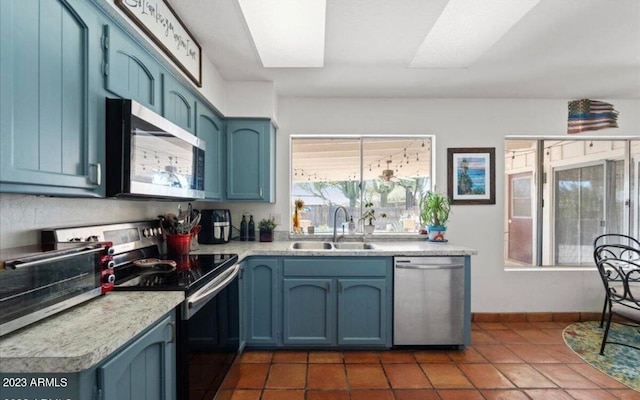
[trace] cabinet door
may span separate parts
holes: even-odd
[[[275,132],[269,120],[229,119],[227,123],[227,180],[226,185],[227,189],[226,198],[230,200],[247,200],[265,202],[275,202]]]
[[[195,96],[179,83],[176,79],[165,73],[163,76],[163,109],[162,114],[165,118],[186,130],[195,134],[195,113],[196,101]]]
[[[288,345],[335,345],[336,341],[335,323],[336,319],[334,279],[284,279],[283,288],[283,311],[283,344]]]
[[[112,93],[123,98],[132,99],[160,114],[160,85],[161,67],[145,50],[126,34],[115,26],[104,25],[103,30],[103,46],[105,53],[105,62],[103,66],[103,72],[105,76],[105,88]]]
[[[50,194],[80,194],[96,196],[101,182],[98,176],[96,112],[89,82],[99,80],[99,60],[92,46],[99,46],[100,26],[95,10],[86,4],[79,3],[72,7],[64,0],[36,0],[2,0],[0,4],[0,186],[2,191]]]
[[[175,324],[173,316],[167,316],[133,343],[121,351],[109,361],[98,368],[98,387],[102,391],[104,400],[172,400],[176,398],[175,379],[176,367],[175,340]]]
[[[223,200],[223,195],[224,172],[223,170],[225,149],[224,148],[224,133],[222,121],[214,112],[201,103],[197,103],[196,135],[204,140],[206,144],[205,159],[205,199],[210,200]]]
[[[245,286],[243,291],[245,308],[244,313],[246,317],[245,330],[247,344],[276,345],[278,341],[279,313],[280,304],[279,297],[279,264],[277,260],[269,259],[251,259],[247,261],[244,282]]]
[[[359,279],[338,279],[338,345],[387,345],[387,333],[389,325],[388,294],[387,279]]]

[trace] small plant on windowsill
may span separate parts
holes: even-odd
[[[269,218],[264,218],[259,221],[258,225],[260,242],[273,242],[273,232],[276,226],[275,220],[274,216]]]
[[[372,234],[376,227],[373,225],[373,221],[376,220],[376,212],[373,207],[373,203],[369,201],[365,203],[364,207],[365,211],[359,221],[364,221],[363,228],[365,234]],[[386,213],[382,213],[378,215],[383,218],[387,217]]]

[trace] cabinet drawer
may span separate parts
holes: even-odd
[[[303,257],[299,258],[284,259],[283,272],[285,277],[290,276],[304,277],[321,276],[332,276],[336,277],[345,276],[365,276],[370,277],[377,276],[386,277],[390,271],[391,261],[389,258],[371,257],[326,257],[322,258],[314,257]]]

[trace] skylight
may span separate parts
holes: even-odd
[[[306,67],[323,67],[324,61],[326,0],[238,0],[240,6],[263,66],[267,68]]]
[[[409,66],[415,68],[464,68],[468,67],[493,45],[541,0],[449,0],[442,13],[421,45]]]

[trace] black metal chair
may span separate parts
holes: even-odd
[[[620,248],[613,248],[601,255],[611,257],[624,257],[632,260],[635,258],[640,259],[640,241],[630,236],[622,234],[602,234],[595,238],[593,248],[595,249],[600,246],[610,244],[618,244],[630,247],[638,250],[638,253]],[[607,298],[605,297],[601,316],[600,327],[603,327],[607,308]],[[596,264],[599,259],[595,259]]]
[[[640,254],[640,250],[631,247],[618,244],[600,245],[593,251],[599,273],[604,285],[606,293],[606,303],[607,321],[599,354],[603,355],[607,343],[615,344],[640,349],[640,329],[638,331],[638,342],[639,346],[608,340],[609,332],[613,316],[622,317],[625,322],[619,321],[620,323],[640,328]]]

